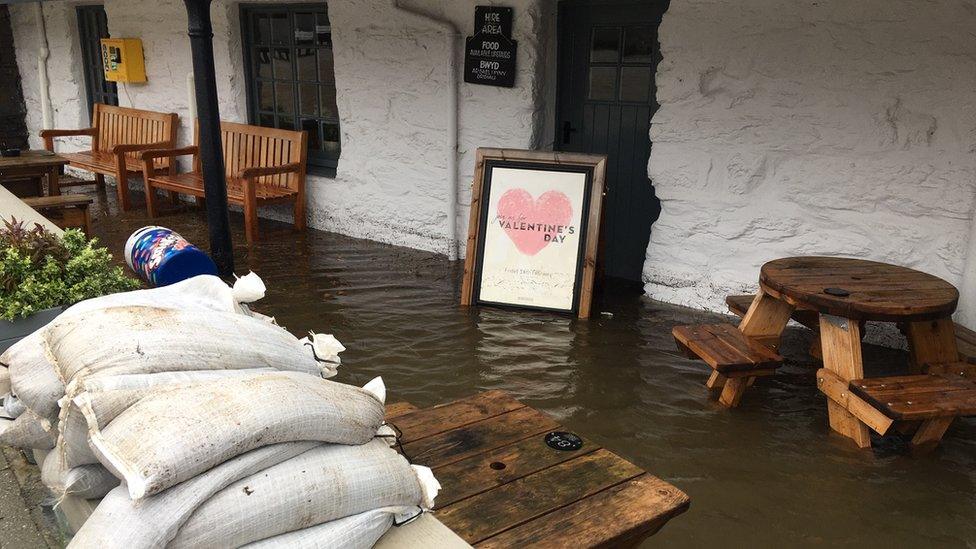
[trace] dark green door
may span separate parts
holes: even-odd
[[[79,29],[79,35],[89,110],[91,114],[93,104],[98,103],[113,105],[119,105],[117,86],[115,82],[106,81],[103,73],[100,39],[109,37],[106,13],[102,5],[85,5],[76,7]]]
[[[655,96],[655,73],[660,56],[657,37],[657,29],[668,1],[627,2],[567,0],[559,3],[559,65],[556,150],[603,154],[608,156],[607,183],[601,239],[601,265],[604,276],[639,282],[652,225],[660,213],[660,205],[647,174],[650,147],[650,120],[657,107]]]

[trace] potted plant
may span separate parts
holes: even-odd
[[[107,249],[97,246],[97,239],[90,240],[79,230],[66,230],[61,236],[46,230],[40,225],[29,226],[12,218],[0,230],[0,352],[53,319],[66,307],[83,300],[111,293],[132,290],[142,286],[139,281],[125,275],[121,267],[114,265]]]

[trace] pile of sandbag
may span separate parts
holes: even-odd
[[[203,276],[163,288],[107,296],[77,304],[0,356],[11,390],[3,399],[0,444],[51,450],[42,466],[42,479],[57,497],[103,498],[70,544],[79,547],[238,547],[245,546],[370,547],[394,523],[431,508],[439,486],[428,468],[411,465],[389,446],[384,418],[385,387],[379,377],[362,388],[332,382],[343,346],[330,335],[298,339],[266,317],[254,314],[240,304],[263,297],[263,285],[257,277],[241,279],[232,289],[217,278]]]

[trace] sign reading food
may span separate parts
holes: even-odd
[[[515,80],[517,41],[512,39],[513,17],[513,8],[493,6],[477,6],[475,13],[474,35],[466,38],[464,74],[464,81],[470,83],[514,88]]]

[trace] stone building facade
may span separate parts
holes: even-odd
[[[632,10],[667,8],[657,30],[661,56],[654,83],[659,108],[652,118],[647,172],[662,210],[651,232],[642,279],[647,295],[663,301],[721,311],[724,294],[755,289],[758,267],[769,258],[800,254],[840,254],[903,264],[942,276],[964,291],[959,320],[976,325],[976,240],[973,225],[976,185],[976,1],[949,0],[935,4],[906,0],[796,2],[792,0],[675,0],[667,1],[628,2]],[[448,220],[449,151],[445,147],[450,81],[443,28],[403,14],[392,0],[331,0],[327,3],[334,47],[337,105],[341,120],[342,152],[335,177],[310,177],[308,216],[313,227],[449,254],[451,223],[463,245],[475,151],[480,146],[543,149],[559,147],[557,55],[560,5],[583,0],[508,0],[515,13],[514,37],[519,43],[516,86],[509,89],[460,83],[457,218]],[[191,138],[186,77],[191,70],[184,9],[181,0],[104,0],[111,36],[143,39],[149,82],[119,89],[120,104],[179,113],[183,121],[182,142]],[[74,1],[44,2],[55,127],[79,127],[88,123]],[[241,40],[240,1],[214,0],[215,52],[222,119],[248,120]],[[42,127],[37,68],[38,28],[34,6],[16,3],[9,7],[31,136]],[[460,32],[457,49],[472,32],[475,1],[403,0],[400,4],[451,22]],[[591,1],[598,6],[626,3]]]

